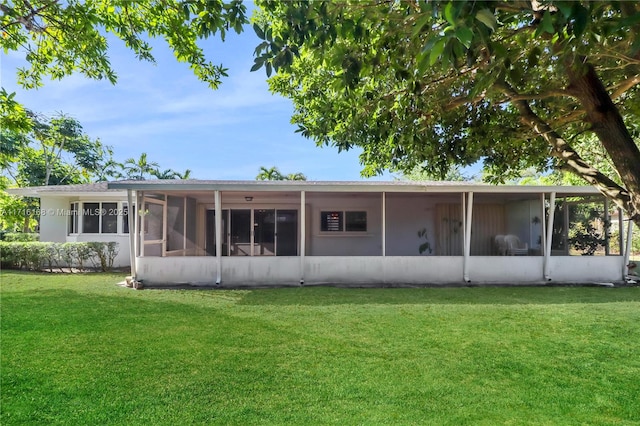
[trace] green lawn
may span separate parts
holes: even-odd
[[[261,290],[213,290],[209,291],[133,290],[114,285],[123,276],[102,274],[72,275],[2,272],[1,277],[1,424],[120,424],[124,425],[231,424],[475,424],[640,424],[640,287],[617,288],[569,287],[530,288],[348,289],[320,287]]]

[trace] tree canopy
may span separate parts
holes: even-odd
[[[182,1],[146,0],[133,1],[127,0],[19,0],[0,3],[0,46],[6,52],[11,51],[24,53],[29,66],[18,70],[18,81],[26,88],[40,87],[44,75],[58,80],[77,71],[92,79],[106,79],[115,84],[118,76],[109,63],[107,33],[119,37],[138,59],[155,62],[148,39],[163,37],[175,54],[176,60],[188,63],[195,74],[213,88],[218,86],[222,77],[226,75],[226,69],[209,61],[198,41],[218,34],[224,41],[226,33],[230,30],[240,33],[246,20],[246,9],[241,0],[188,0]]]
[[[254,70],[264,66],[268,75],[277,72],[270,80],[271,90],[292,99],[295,110],[292,119],[303,135],[343,151],[359,145],[364,175],[374,175],[386,169],[408,171],[424,163],[429,173],[445,175],[452,165],[469,165],[483,160],[489,181],[501,182],[532,166],[541,171],[561,167],[583,178],[628,212],[636,223],[640,223],[640,153],[637,142],[640,131],[640,4],[636,2],[526,1],[427,1],[422,0],[362,2],[358,1],[276,2],[257,0],[261,13],[255,20],[254,31],[264,41],[257,46]]]

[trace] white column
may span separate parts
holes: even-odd
[[[623,280],[629,272],[628,267],[632,245],[633,229],[634,223],[630,218],[628,222],[627,232],[627,236],[625,252],[623,257],[624,261],[623,270]]]
[[[161,249],[162,257],[166,257],[167,239],[167,232],[168,210],[168,196],[165,192],[164,197],[163,211],[162,224],[162,244]]]
[[[131,271],[131,275],[135,281],[136,273],[136,264],[135,266],[136,258],[136,238],[135,220],[136,216],[133,201],[133,190],[129,189],[127,191],[128,213],[129,242],[130,246],[129,249],[130,253]]]
[[[145,245],[144,243],[145,221],[145,205],[144,192],[140,192],[140,203],[138,207],[140,214],[140,236],[139,234],[140,242],[140,256],[144,258],[144,249]]]
[[[382,192],[382,256],[385,257],[386,255],[386,192]]]
[[[469,262],[471,241],[472,223],[473,197],[473,192],[468,192],[467,197],[465,233],[464,250],[463,278],[466,282],[470,282],[469,271]]]
[[[545,244],[546,243],[544,254],[544,258],[543,275],[545,280],[551,281],[550,272],[550,258],[552,242],[553,232],[553,227],[555,211],[555,205],[556,193],[552,192],[550,195],[549,208],[549,212],[546,231],[547,232]]]
[[[605,255],[608,256],[610,255],[610,224],[609,205],[608,198],[604,198],[604,220],[605,228]]]
[[[226,235],[222,236],[222,216],[221,195],[219,190],[216,190],[214,195],[215,211],[215,231],[216,239],[215,243],[216,249],[216,262],[217,266],[216,283],[218,286],[221,282],[222,254],[222,244],[223,238],[226,238]]]
[[[303,285],[304,283],[305,259],[306,251],[306,192],[301,190],[300,195],[300,284]]]
[[[547,251],[546,248],[546,233],[547,225],[545,219],[545,193],[541,193],[541,228],[541,244],[540,246],[541,250],[541,254],[544,256]]]

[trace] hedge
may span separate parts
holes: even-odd
[[[0,263],[2,268],[15,269],[41,270],[47,267],[51,272],[55,266],[61,271],[65,268],[85,269],[90,267],[104,271],[112,269],[115,258],[118,253],[118,242],[70,242],[66,243],[44,242],[10,242],[0,241]]]
[[[33,242],[39,240],[39,233],[33,233],[11,232],[8,232],[0,234],[1,240],[8,242]]]

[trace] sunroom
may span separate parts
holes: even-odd
[[[137,223],[131,218],[132,265],[137,279],[149,284],[238,285],[304,285],[325,283],[370,285],[461,283],[512,283],[620,281],[624,275],[623,221],[621,214],[591,187],[550,187],[496,186],[462,183],[352,182],[142,181],[109,183],[110,188],[128,190],[128,203],[140,206]],[[500,236],[509,243],[503,251]]]

